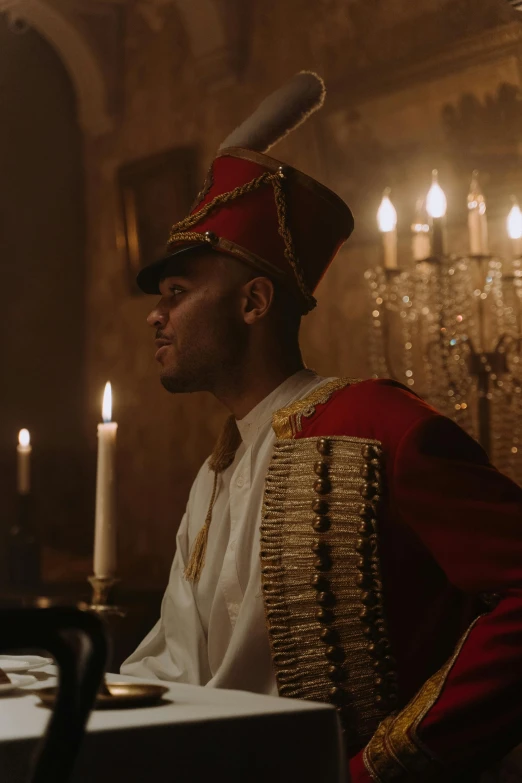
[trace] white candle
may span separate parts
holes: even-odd
[[[17,490],[19,494],[26,495],[30,493],[30,457],[32,449],[30,442],[30,433],[26,428],[19,431],[17,451]]]
[[[509,213],[507,220],[507,228],[508,234],[511,240],[512,252],[513,258],[519,258],[522,254],[522,213],[515,197],[512,197],[513,205]]]
[[[435,168],[432,172],[432,184],[426,197],[426,210],[431,219],[431,252],[433,256],[440,256],[444,255],[445,249],[444,244],[444,218],[446,214],[447,206],[447,202],[445,194],[438,182],[438,173]]]
[[[430,256],[430,241],[428,217],[425,211],[424,203],[423,199],[418,199],[416,205],[415,222],[411,225],[412,237],[412,255],[414,261],[423,261]]]
[[[384,267],[388,269],[396,269],[398,265],[397,260],[397,233],[396,229],[397,221],[397,213],[389,197],[390,189],[386,188],[384,192],[382,200],[377,213],[377,220],[380,231],[382,235]]]
[[[486,211],[486,205],[483,193],[478,180],[478,171],[474,170],[468,195],[468,222],[470,255],[488,255],[488,233]]]
[[[113,577],[116,572],[117,553],[116,548],[115,458],[117,423],[111,421],[112,413],[112,399],[111,384],[107,383],[104,390],[102,413],[104,423],[98,424],[98,445],[94,548],[94,576],[102,578]]]

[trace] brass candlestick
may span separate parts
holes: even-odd
[[[97,694],[95,705],[95,709],[115,709],[144,707],[164,702],[163,696],[170,690],[166,686],[147,683],[121,682],[115,682],[107,681],[105,674]],[[94,575],[87,577],[92,589],[92,597],[88,610],[98,614],[104,622],[107,635],[109,651],[107,664],[110,668],[112,653],[112,643],[118,631],[119,619],[125,617],[125,611],[113,602],[113,589],[120,580],[114,577],[100,577]],[[37,695],[45,706],[52,706],[56,703],[57,687],[38,689]]]
[[[115,662],[114,655],[114,645],[121,631],[122,620],[125,616],[124,610],[113,601],[113,590],[115,586],[120,580],[115,577],[100,577],[94,575],[87,577],[92,589],[92,595],[90,604],[88,610],[98,615],[102,620],[105,628],[108,644],[108,652],[106,664],[106,671],[112,671]]]
[[[105,616],[111,614],[113,615],[124,616],[123,610],[112,602],[112,596],[113,589],[120,580],[114,577],[99,577],[92,575],[87,578],[92,587],[92,597],[89,609],[100,614]]]

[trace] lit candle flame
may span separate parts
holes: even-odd
[[[107,382],[105,386],[103,398],[102,409],[102,417],[105,424],[111,422],[112,416],[112,392],[111,383]]]
[[[432,175],[432,184],[428,192],[426,199],[426,210],[431,217],[435,219],[444,217],[447,209],[447,200],[444,192],[438,182],[438,174],[437,170],[433,170]]]
[[[390,189],[386,187],[381,203],[377,212],[377,220],[379,229],[382,233],[392,231],[396,228],[397,222],[397,213],[389,197]]]
[[[26,447],[30,445],[30,434],[28,430],[24,428],[20,430],[18,437],[19,446]]]
[[[508,234],[511,239],[518,239],[522,238],[522,213],[518,204],[515,198],[513,198],[513,205],[509,213],[507,220],[507,228]]]

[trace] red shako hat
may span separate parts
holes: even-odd
[[[146,293],[159,293],[159,285],[166,262],[189,249],[205,247],[232,256],[265,274],[294,293],[304,314],[316,305],[313,293],[340,247],[353,231],[353,217],[347,205],[333,192],[309,176],[259,151],[267,149],[303,121],[322,104],[324,97],[324,84],[316,74],[301,71],[294,79],[263,102],[254,114],[225,140],[210,168],[205,183],[188,217],[173,225],[167,247],[167,255],[142,269],[137,276],[138,286]]]

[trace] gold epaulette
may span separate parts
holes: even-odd
[[[302,430],[302,417],[311,417],[315,412],[316,406],[328,402],[334,392],[347,386],[360,382],[360,379],[343,378],[337,378],[313,390],[309,395],[302,399],[298,400],[275,412],[272,417],[272,427],[278,439],[291,438]]]

